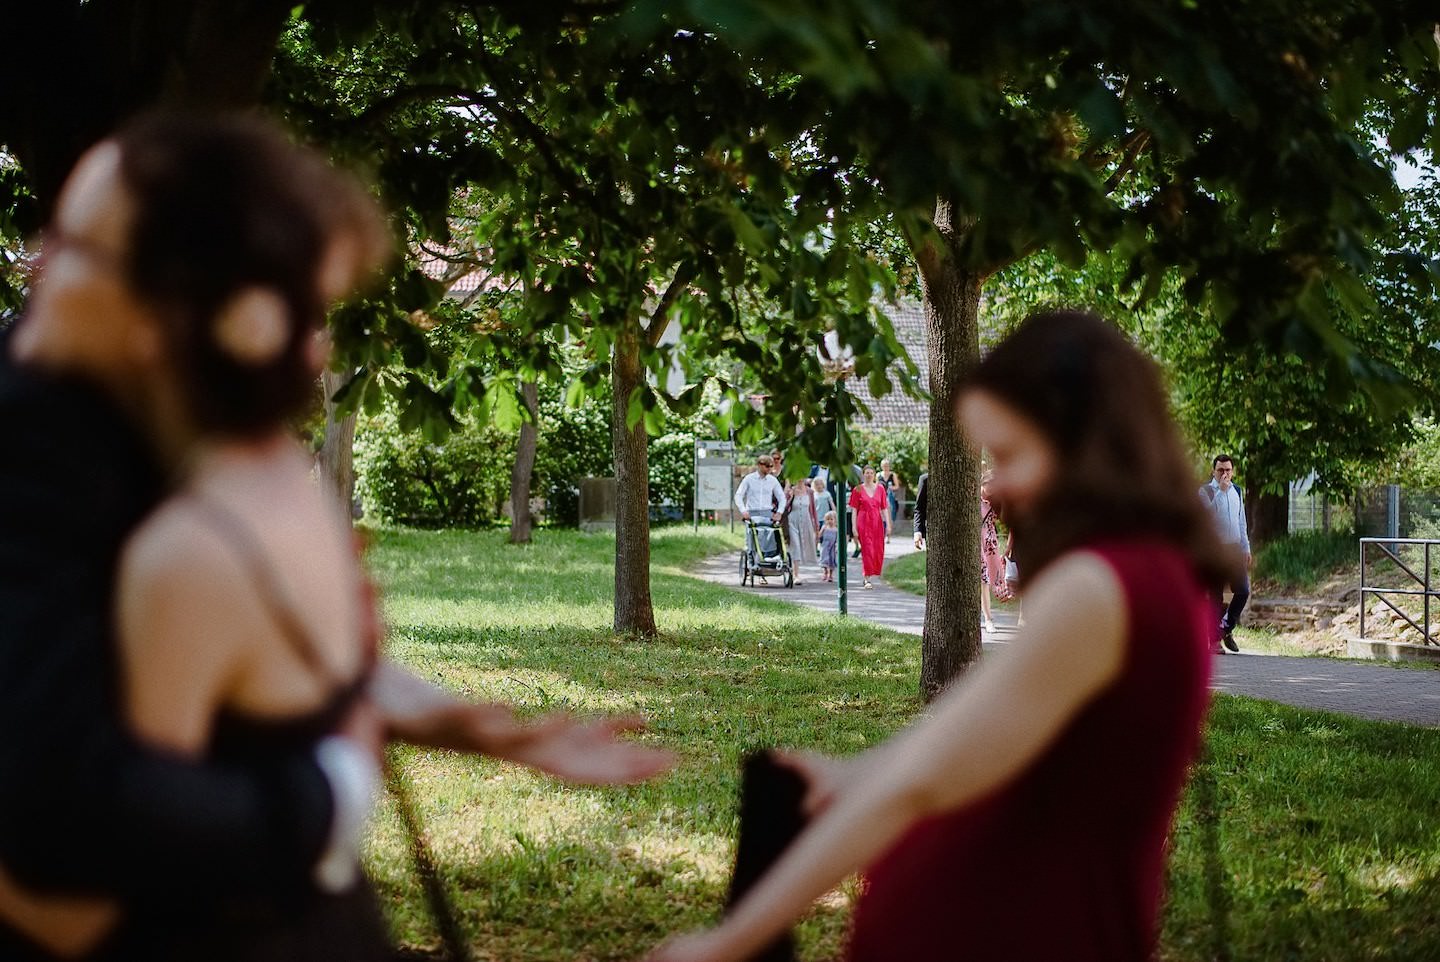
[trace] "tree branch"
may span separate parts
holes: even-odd
[[[1141,129],[1133,132],[1127,139],[1123,147],[1123,155],[1119,164],[1115,170],[1106,181],[1105,190],[1106,195],[1114,192],[1128,175],[1132,172],[1140,154],[1149,143],[1151,139],[1150,131]]]
[[[368,126],[378,121],[382,121],[401,108],[416,102],[446,99],[469,101],[477,94],[472,89],[448,84],[421,84],[413,86],[401,88],[373,103],[354,119],[354,123],[361,126]]]
[[[670,283],[652,312],[645,333],[649,346],[654,347],[658,344],[668,324],[668,312],[678,295],[694,276],[695,270],[692,263],[687,261],[680,265]]]

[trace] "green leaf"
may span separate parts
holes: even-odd
[[[646,413],[644,402],[645,387],[637,387],[632,392],[626,408],[626,430],[631,431],[644,420]]]
[[[829,466],[842,472],[852,467],[854,463],[854,452],[853,439],[845,422],[842,418],[835,424],[834,450]]]
[[[1123,134],[1126,128],[1126,120],[1123,105],[1113,91],[1097,79],[1094,83],[1076,103],[1077,112],[1091,132],[1093,138],[1101,141],[1113,139]]]
[[[565,405],[572,408],[579,407],[587,395],[585,383],[579,378],[575,378],[569,382],[566,389],[565,400]]]
[[[1378,310],[1378,305],[1372,293],[1357,277],[1348,271],[1339,270],[1330,275],[1330,283],[1341,305],[1351,313],[1360,316],[1370,316]]]
[[[753,254],[764,254],[770,251],[771,247],[761,230],[744,210],[734,206],[730,206],[725,209],[725,214],[738,242],[747,250]]]
[[[1403,154],[1418,149],[1425,141],[1431,126],[1430,103],[1423,99],[1418,99],[1399,113],[1389,133],[1388,144],[1392,153]]]

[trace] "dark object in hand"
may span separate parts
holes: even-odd
[[[749,753],[743,761],[736,863],[726,903],[728,911],[761,878],[802,830],[806,821],[802,806],[807,787],[804,778],[794,769],[778,762],[774,753],[769,750]],[[794,936],[787,932],[750,958],[749,962],[796,962]]]

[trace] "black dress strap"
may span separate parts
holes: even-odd
[[[235,551],[248,571],[266,608],[292,650],[306,666],[333,686],[339,688],[352,686],[354,682],[337,678],[316,647],[309,633],[296,614],[285,589],[270,563],[263,545],[244,519],[230,509],[211,499],[192,494],[186,499],[213,528],[219,530]],[[367,667],[361,674],[368,674]]]

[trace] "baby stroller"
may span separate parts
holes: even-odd
[[[768,521],[752,519],[746,521],[746,545],[740,554],[739,569],[741,585],[754,586],[757,574],[768,585],[767,575],[780,575],[786,588],[794,587],[794,573],[779,526]]]

